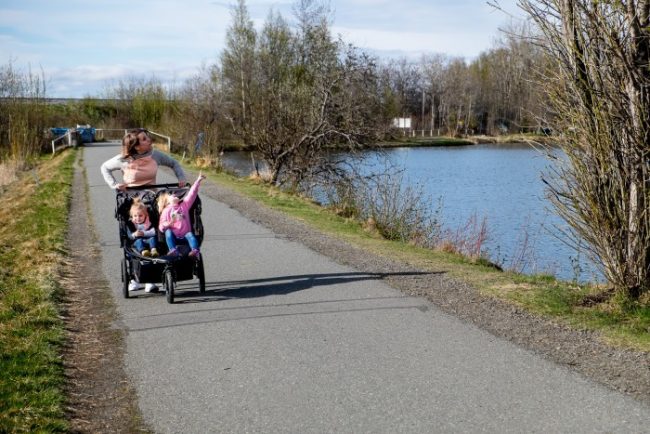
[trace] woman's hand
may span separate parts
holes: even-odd
[[[181,188],[186,186],[188,184],[186,183],[188,182],[179,180],[178,183],[179,187],[181,187]]]
[[[127,187],[127,184],[121,183],[116,185],[116,190],[121,191],[126,191]]]

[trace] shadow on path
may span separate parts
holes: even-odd
[[[441,272],[432,273],[428,272],[371,273],[351,272],[347,273],[334,273],[295,275],[256,279],[216,282],[206,282],[206,294],[199,294],[197,280],[191,281],[178,282],[175,293],[177,297],[176,303],[190,303],[216,301],[228,299],[263,297],[273,295],[283,295],[315,287],[335,285],[368,280],[381,280],[387,277],[402,276],[416,276],[441,274]]]

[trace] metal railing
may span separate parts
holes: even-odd
[[[53,154],[61,150],[72,146],[77,147],[80,143],[81,139],[78,134],[74,129],[70,129],[64,134],[55,138],[51,142]],[[95,130],[95,140],[109,140],[109,136],[112,140],[119,141],[127,134],[130,129],[126,128],[122,129],[106,129],[100,128]],[[166,151],[170,153],[171,147],[171,139],[169,136],[153,131],[147,130],[150,135],[163,139],[166,144]],[[59,143],[63,141],[65,138],[65,143],[57,145]],[[110,133],[119,132],[114,134],[115,138]]]
[[[107,131],[108,133],[117,131],[121,133],[117,140],[121,140],[123,136],[127,134],[130,128],[126,129],[95,129],[95,137],[98,139],[104,139]],[[168,136],[149,130],[147,130],[150,135],[164,139],[166,142],[167,151],[169,152],[171,148],[171,138]]]
[[[167,142],[167,147],[166,151],[169,152],[171,151],[171,138],[168,136],[158,133],[154,132],[149,130],[150,131],[148,131],[150,135],[154,135],[161,138],[165,139]]]
[[[65,134],[57,137],[51,141],[52,153],[55,154],[56,152],[69,147],[74,145],[74,147],[78,146],[78,142],[79,138],[77,134],[73,131],[68,130]],[[66,139],[66,143],[62,145],[57,146],[57,142],[61,142],[64,139]]]
[[[440,136],[440,128],[436,129],[402,129],[402,135],[408,137],[433,137]]]
[[[114,140],[118,141],[122,139],[124,135],[128,132],[128,129],[106,129],[100,128],[95,130],[95,136],[96,140],[105,140],[103,139],[110,140]],[[118,132],[112,136],[111,132]]]

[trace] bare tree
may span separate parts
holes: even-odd
[[[231,139],[232,128],[225,115],[221,74],[216,65],[209,66],[202,66],[196,75],[186,80],[182,87],[178,91],[173,105],[174,109],[169,111],[165,124],[172,135],[178,138],[180,142],[189,145],[187,151],[194,156],[199,151],[212,157],[218,157],[224,147],[224,143]]]
[[[353,150],[371,132],[376,122],[373,117],[364,115],[370,110],[376,110],[377,89],[373,85],[376,80],[371,59],[330,36],[329,9],[316,0],[301,0],[295,7],[297,27],[293,32],[281,15],[271,12],[255,42],[248,71],[250,79],[246,87],[248,96],[246,111],[231,112],[241,135],[261,156],[268,166],[273,183],[298,185],[306,178],[330,168],[331,159],[325,158],[325,152],[331,144],[339,144]],[[239,98],[236,93],[226,97],[232,100]],[[224,73],[231,68],[224,64]]]
[[[603,1],[583,0],[520,0],[520,5],[538,26],[544,37],[542,43],[556,63],[555,73],[547,77],[547,88],[557,115],[557,127],[564,132],[561,145],[568,158],[568,164],[557,166],[554,179],[550,181],[551,198],[558,212],[570,226],[569,236],[574,240],[584,240],[591,256],[601,264],[605,275],[618,291],[636,299],[650,288],[650,126],[650,0]]]
[[[221,68],[225,84],[224,89],[227,94],[226,100],[230,103],[229,110],[226,115],[231,121],[235,130],[244,138],[247,134],[246,129],[248,125],[249,107],[251,100],[250,89],[252,80],[255,44],[257,35],[244,0],[238,0],[237,4],[231,11],[233,21],[227,33],[226,42],[226,49],[222,52],[221,61]]]

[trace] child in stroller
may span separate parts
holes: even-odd
[[[184,239],[187,241],[191,249],[189,257],[199,257],[199,244],[192,230],[189,212],[197,196],[201,181],[206,177],[200,172],[196,181],[182,200],[176,194],[165,192],[161,193],[158,198],[158,210],[160,214],[159,229],[161,233],[164,233],[168,249],[168,256],[174,257],[179,255],[176,245],[179,240]]]
[[[135,198],[129,212],[130,216],[130,221],[127,225],[128,238],[133,241],[134,248],[143,256],[159,257],[156,245],[156,227],[151,223],[146,205],[137,198]]]

